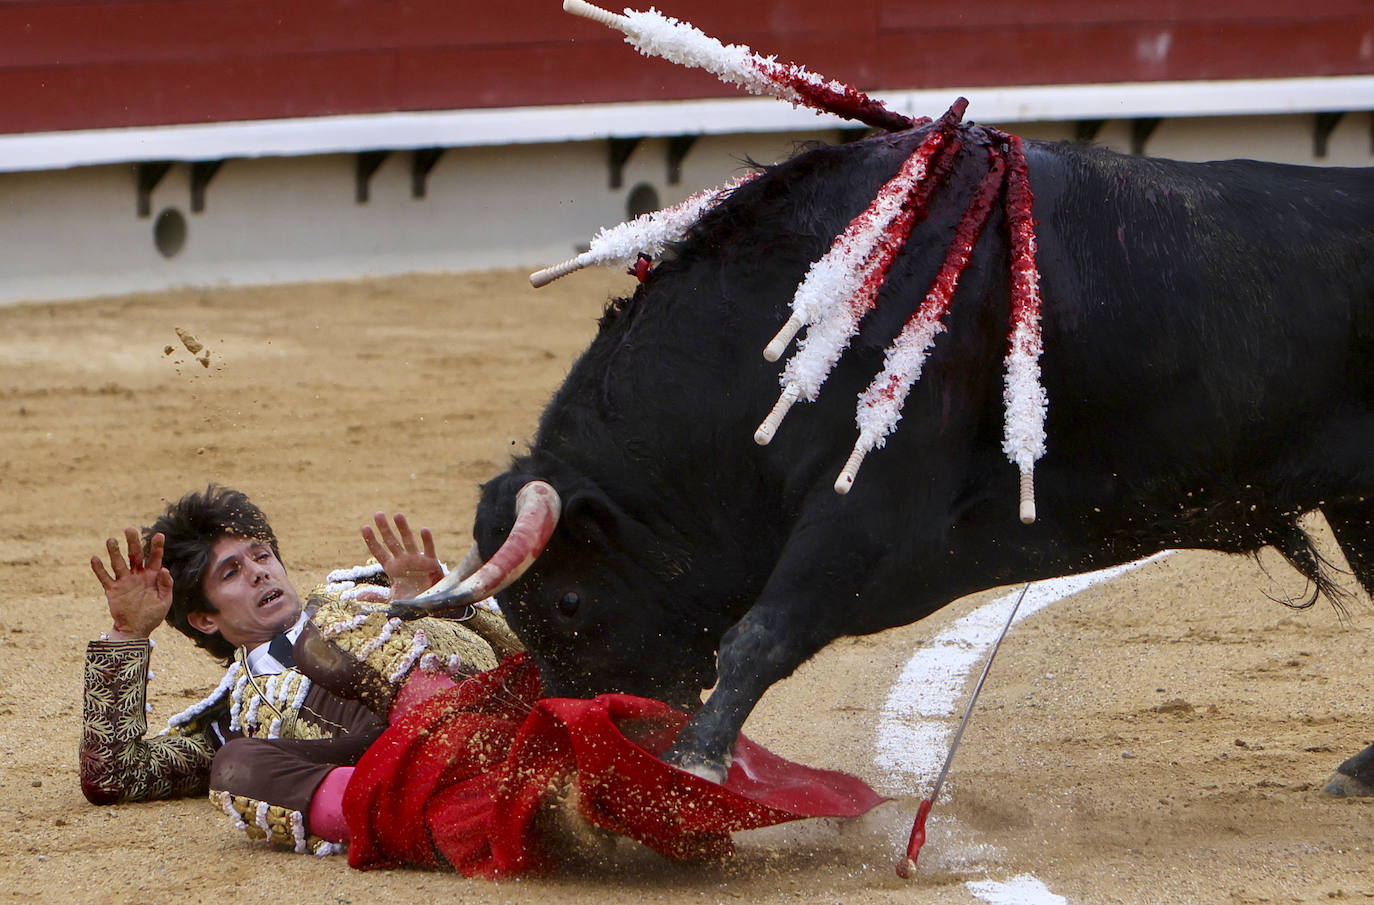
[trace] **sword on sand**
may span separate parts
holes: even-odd
[[[1005,623],[989,653],[980,676],[973,690],[940,772],[929,796],[921,802],[913,826],[905,855],[896,865],[896,873],[905,880],[914,876],[920,851],[926,840],[926,823],[933,804],[938,798],[955,754],[994,659],[1030,586],[1028,581],[1022,588],[1013,605]]]

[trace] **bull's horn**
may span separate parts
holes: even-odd
[[[449,574],[457,574],[460,579],[465,579],[474,573],[483,563],[478,546],[474,543],[460,562]]]
[[[536,480],[528,483],[517,493],[515,505],[515,522],[506,540],[491,558],[467,574],[464,566],[481,560],[474,556],[475,546],[461,566],[411,602],[397,602],[398,616],[423,615],[413,611],[449,612],[461,609],[495,594],[512,584],[526,571],[546,545],[556,526],[561,510],[561,502],[557,491],[548,483]]]

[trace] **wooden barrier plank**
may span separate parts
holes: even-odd
[[[640,56],[613,32],[561,12],[557,0],[519,0],[482,6],[464,19],[449,0],[316,0],[288,5],[266,0],[0,0],[0,34],[14,35],[0,52],[0,133],[376,112],[725,97],[739,94],[706,74]],[[787,0],[746,9],[735,0],[680,0],[671,11],[725,41],[743,43],[865,90],[1360,74],[1374,71],[1365,48],[1374,37],[1374,8],[1365,0],[1315,0],[1303,6],[1236,0],[1205,4],[1166,0],[1124,5],[1075,0],[1028,4],[1018,0],[991,0],[978,6],[978,22],[970,24],[967,2],[943,0],[914,4],[892,0]]]
[[[949,28],[992,29],[1015,27],[1095,25],[1105,26],[1210,24],[1219,26],[1235,23],[1266,23],[1279,28],[1283,23],[1346,20],[1369,15],[1369,0],[1317,0],[1296,4],[1285,0],[1211,0],[1201,3],[1188,0],[1140,0],[1128,3],[1106,3],[1099,0],[1058,0],[1030,3],[1019,0],[980,0],[976,5],[963,0],[923,0],[919,4],[903,0],[881,0],[878,13],[879,29]]]

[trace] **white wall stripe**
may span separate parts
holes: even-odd
[[[854,125],[837,117],[779,103],[771,98],[728,98],[722,99],[565,105],[339,115],[285,119],[6,134],[0,136],[0,173],[152,160],[193,160],[334,154],[376,149],[446,148],[597,140],[606,138],[810,131]],[[1153,117],[1202,117],[1374,109],[1374,75],[1205,81],[945,88],[869,92],[894,110],[913,116],[939,116],[958,95],[970,98],[969,117],[980,122],[1007,125],[1020,122]]]

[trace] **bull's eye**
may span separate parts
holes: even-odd
[[[566,617],[570,617],[576,614],[580,607],[581,600],[579,595],[575,592],[569,592],[560,599],[557,606],[560,614]]]

